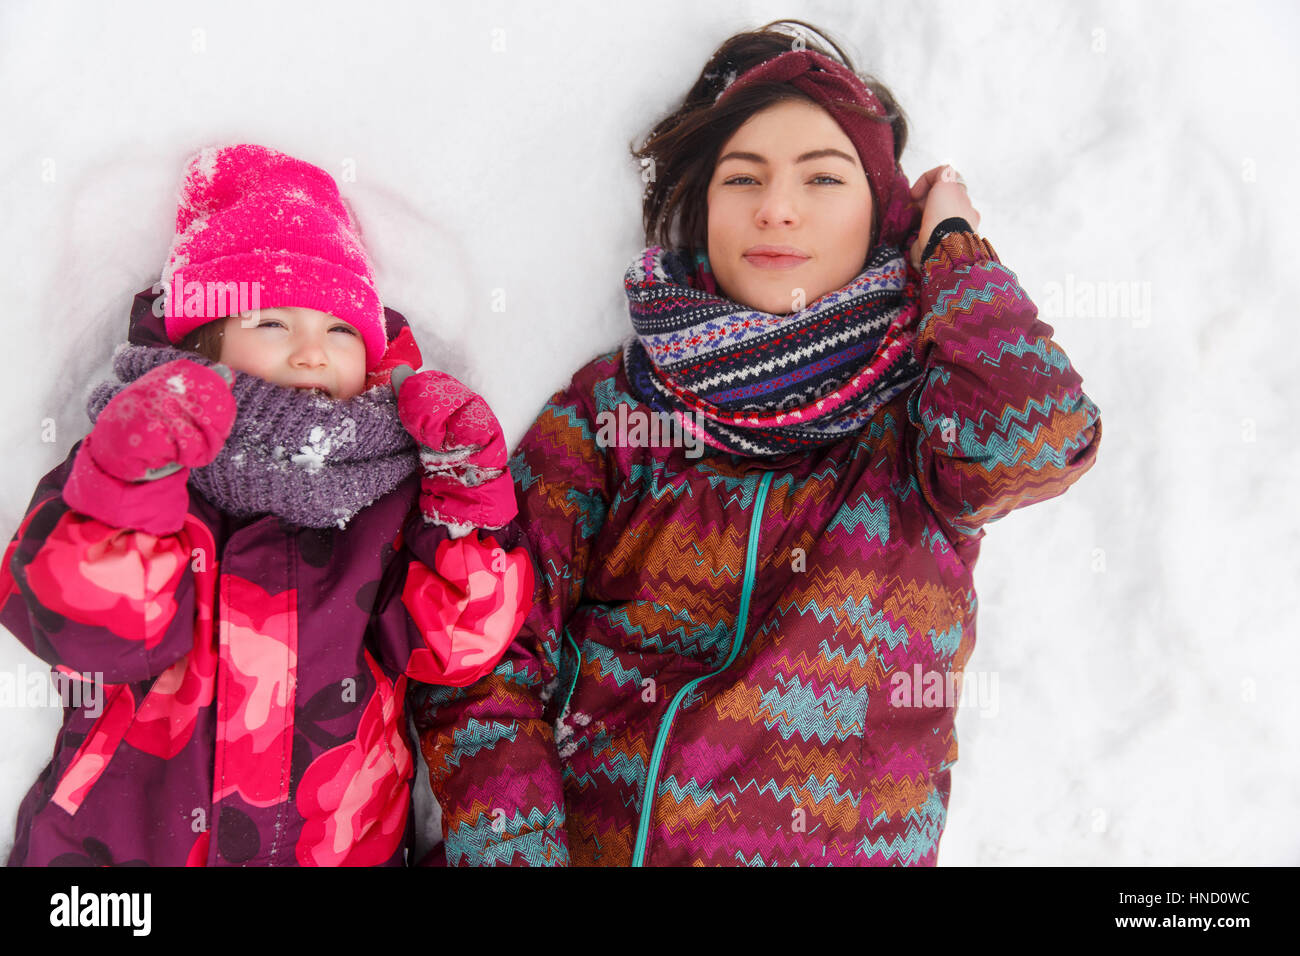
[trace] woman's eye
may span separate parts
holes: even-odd
[[[757,183],[757,180],[748,175],[737,175],[724,180],[723,185],[752,185]],[[829,174],[821,174],[812,178],[810,182],[817,184],[843,184],[844,180]]]

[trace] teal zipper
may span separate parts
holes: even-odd
[[[743,643],[756,567],[758,535],[766,496],[774,473],[768,470],[763,476],[757,491],[748,540],[740,606],[737,620],[735,637],[727,660],[717,670],[692,680],[682,687],[674,697],[659,727],[647,774],[631,866],[640,868],[644,863],[652,807],[665,744],[676,712],[683,698],[697,685],[725,671],[735,660]]]
[[[576,642],[571,636],[566,625],[564,630],[565,638],[573,648],[577,657],[574,673],[569,685],[563,704],[559,712],[561,718],[567,709],[578,680],[578,676],[582,661],[582,656],[581,651]]]

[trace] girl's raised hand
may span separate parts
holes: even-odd
[[[923,206],[922,220],[918,235],[909,252],[913,268],[920,269],[920,257],[935,227],[944,220],[953,217],[961,217],[971,224],[972,229],[978,230],[980,216],[971,203],[964,181],[951,165],[942,165],[925,172],[911,188],[911,197],[914,203]]]
[[[211,463],[220,451],[232,428],[238,410],[231,390],[232,372],[221,363],[211,367],[180,358],[155,368],[120,390],[103,409],[84,444],[97,465],[113,477],[128,481],[154,480]]]
[[[397,396],[399,417],[408,431],[422,446],[448,462],[468,461],[486,467],[499,468],[505,465],[504,442],[499,424],[484,399],[452,376],[437,370],[414,372],[407,366],[400,366],[392,372],[392,385]]]
[[[502,428],[484,399],[453,377],[437,370],[417,372],[401,365],[392,371],[391,383],[397,397],[399,418],[421,447],[422,470],[420,507],[427,520],[453,527],[456,535],[465,533],[469,527],[500,528],[517,514],[512,478],[506,467],[508,456]]]
[[[211,464],[224,446],[238,412],[231,388],[234,373],[221,363],[210,367],[182,358],[158,366],[120,390],[101,411],[90,434],[82,441],[62,493],[67,506],[113,527],[135,529],[156,535],[173,534],[182,528],[189,505],[187,482],[191,469]]]

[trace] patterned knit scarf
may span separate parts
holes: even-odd
[[[276,385],[250,374],[235,372],[232,390],[238,409],[230,437],[211,464],[191,470],[190,484],[225,513],[242,518],[270,512],[291,523],[312,528],[344,527],[355,514],[392,490],[420,466],[415,443],[400,422],[391,387],[378,385],[349,400],[334,400],[306,391]],[[211,367],[215,363],[196,353],[169,348],[123,345],[115,352],[113,367],[119,381],[105,381],[94,388],[86,407],[92,422],[124,385],[167,361],[183,358]]]
[[[635,396],[711,446],[743,456],[773,456],[827,444],[862,429],[881,406],[916,382],[924,372],[913,355],[918,309],[918,286],[898,248],[881,244],[870,257],[863,272],[842,289],[824,295],[800,311],[781,316],[748,309],[720,295],[705,254],[696,254],[692,269],[687,254],[651,246],[628,268],[624,282],[635,334],[624,347],[625,368]]]

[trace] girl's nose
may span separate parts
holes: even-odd
[[[296,367],[311,368],[320,367],[326,365],[326,354],[323,344],[314,337],[303,339],[296,343],[290,359],[291,364]]]

